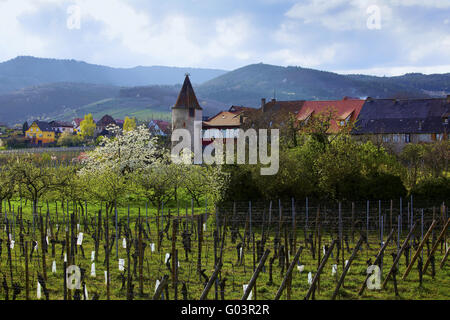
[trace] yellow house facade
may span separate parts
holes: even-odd
[[[25,133],[25,137],[30,140],[32,144],[39,145],[43,145],[53,143],[55,142],[55,133],[47,122],[39,121],[34,121]]]

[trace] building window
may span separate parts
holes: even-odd
[[[189,111],[189,117],[195,117],[195,109],[194,108],[190,108]]]
[[[436,134],[436,140],[438,141],[442,141],[443,139],[443,134]]]
[[[404,142],[406,143],[410,143],[411,142],[410,135],[411,134],[405,134],[404,137]]]
[[[390,142],[390,137],[386,135],[383,135],[383,142],[387,143]]]
[[[400,142],[400,138],[399,134],[394,134],[393,137],[393,142],[397,143]]]

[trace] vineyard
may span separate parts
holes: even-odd
[[[194,201],[166,209],[162,203],[159,210],[147,204],[116,207],[107,211],[102,205],[55,202],[40,203],[36,210],[28,203],[15,201],[12,207],[3,206],[0,239],[0,298],[6,300],[42,299],[47,300],[205,300],[237,300],[368,299],[450,299],[450,270],[446,263],[449,253],[448,239],[446,233],[450,222],[447,205],[416,207],[412,198],[393,201],[328,203],[303,200],[260,202],[226,202],[214,208],[194,206]]]

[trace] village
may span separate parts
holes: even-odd
[[[67,122],[61,121],[44,121],[36,120],[29,124],[25,122],[22,128],[8,128],[4,125],[0,125],[0,142],[4,148],[61,146],[65,147],[92,144],[97,137],[110,135],[108,126],[115,125],[125,130],[129,130],[143,124],[154,134],[160,136],[168,136],[176,128],[193,128],[193,121],[202,121],[202,145],[208,145],[218,138],[235,140],[238,136],[238,130],[247,126],[249,121],[257,121],[267,129],[286,127],[292,117],[294,127],[299,128],[307,123],[312,117],[325,116],[331,121],[326,129],[327,134],[333,135],[351,126],[350,134],[358,140],[370,140],[398,152],[407,144],[428,143],[448,140],[450,108],[450,95],[445,98],[402,99],[377,99],[369,97],[365,99],[344,97],[340,100],[316,101],[278,101],[275,97],[268,101],[262,97],[260,108],[254,108],[235,105],[210,117],[203,116],[203,110],[198,101],[188,75],[186,75],[185,81],[172,110],[172,123],[162,120],[141,121],[135,118],[115,119],[106,114],[99,120],[92,119],[90,115]]]

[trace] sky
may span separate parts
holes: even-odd
[[[392,76],[411,72],[434,73],[450,73],[450,0],[223,0],[0,0],[0,61],[6,61],[20,55],[27,55],[49,58],[82,60],[91,63],[117,67],[127,67],[161,65],[169,66],[214,68],[232,70],[254,63],[264,63],[283,66],[298,66],[347,74],[355,73]]]

